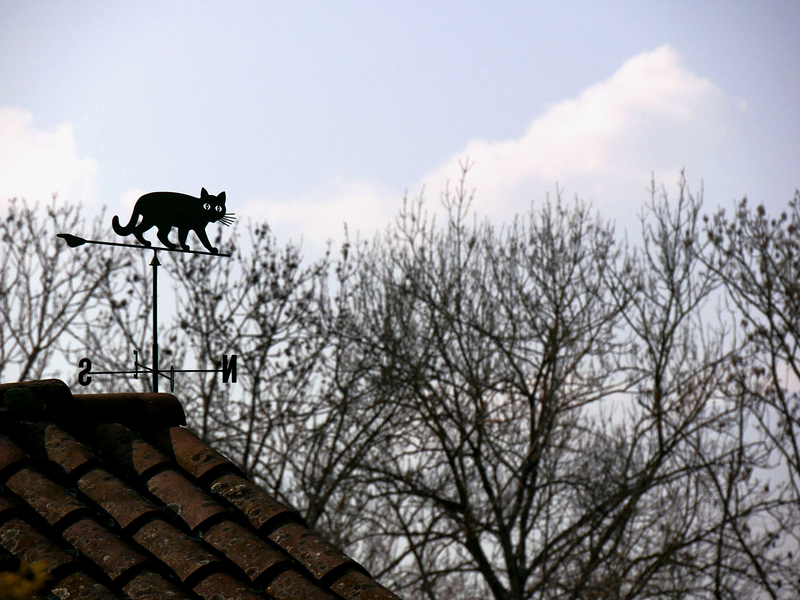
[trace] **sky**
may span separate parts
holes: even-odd
[[[368,238],[394,219],[406,194],[413,199],[422,193],[433,211],[442,191],[460,178],[460,165],[469,160],[468,188],[475,191],[474,210],[500,224],[560,193],[585,200],[620,229],[634,228],[652,178],[674,197],[681,169],[693,193],[703,188],[706,208],[729,207],[744,196],[779,213],[800,185],[800,2],[783,2],[557,2],[375,1],[336,2],[78,1],[4,0],[0,5],[0,208],[11,196],[46,203],[56,191],[62,201],[81,202],[88,217],[106,207],[125,222],[137,197],[159,189],[193,194],[226,192],[228,208],[242,221],[268,222],[280,240],[301,241],[309,251],[343,239],[343,226]]]

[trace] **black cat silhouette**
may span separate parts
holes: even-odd
[[[225,208],[226,196],[224,191],[215,196],[210,194],[202,187],[200,198],[180,193],[170,192],[154,192],[143,195],[137,200],[130,220],[126,226],[122,227],[117,216],[113,216],[112,223],[113,229],[118,235],[125,236],[132,234],[146,247],[150,247],[151,243],[143,237],[143,233],[154,226],[158,228],[157,238],[168,248],[173,249],[177,247],[167,238],[173,226],[178,229],[178,238],[182,249],[189,251],[190,247],[186,242],[189,231],[193,230],[206,248],[215,255],[219,250],[212,246],[205,231],[206,224],[217,221],[228,226],[234,221],[233,213],[227,213]]]

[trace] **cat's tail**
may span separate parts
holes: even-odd
[[[112,226],[115,233],[121,236],[125,236],[130,235],[133,231],[134,227],[138,220],[138,215],[136,211],[134,211],[128,224],[124,227],[121,226],[118,216],[115,215],[112,220]]]

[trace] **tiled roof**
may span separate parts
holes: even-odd
[[[181,403],[171,394],[118,394],[74,395],[59,379],[0,385],[0,559],[43,565],[49,577],[43,597],[98,599],[126,598],[156,600],[252,600],[271,597],[280,600],[398,600],[397,596],[374,581],[362,567],[308,529],[300,517],[243,476],[237,467],[187,429]]]

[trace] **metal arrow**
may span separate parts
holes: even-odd
[[[179,248],[168,248],[164,246],[147,246],[136,244],[130,244],[92,240],[88,240],[71,234],[61,233],[56,236],[65,240],[69,247],[74,248],[86,244],[90,244],[136,248],[146,250],[163,251],[206,255],[224,257],[231,257],[231,254],[221,253],[215,253],[206,251],[186,250]]]

